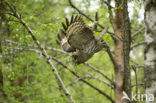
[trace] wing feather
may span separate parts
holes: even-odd
[[[76,49],[83,49],[83,48],[87,43],[90,40],[94,38],[93,32],[84,22],[81,16],[77,15],[74,18],[73,14],[69,23],[69,20],[66,18],[65,17],[66,25],[63,23],[62,22],[63,29],[61,31],[61,35],[64,35],[63,36],[62,38],[62,36],[61,37],[58,36],[58,38],[59,39],[62,47],[65,51],[74,51]],[[60,38],[61,38],[60,40],[59,38]]]

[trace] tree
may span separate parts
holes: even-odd
[[[131,1],[127,2],[127,0],[103,0],[99,1],[91,0],[81,0],[81,2],[68,0],[67,1],[61,0],[57,1],[45,0],[35,0],[30,1],[24,0],[20,1],[12,0],[6,0],[5,2],[7,7],[6,12],[6,17],[9,26],[7,26],[11,35],[7,35],[2,42],[2,48],[6,51],[2,53],[2,59],[10,61],[7,64],[3,63],[2,69],[4,72],[4,90],[9,98],[6,98],[11,102],[35,102],[40,103],[44,102],[48,103],[55,102],[53,103],[80,102],[88,102],[92,103],[96,102],[100,103],[105,102],[126,103],[131,101],[131,92],[140,90],[138,82],[141,82],[142,76],[139,69],[138,73],[136,68],[142,67],[136,63],[131,62],[130,51],[135,50],[134,48],[143,44],[143,36],[139,35],[139,39],[136,35],[141,34],[143,30],[142,25],[137,23],[137,11],[134,11],[134,19],[129,20],[128,3],[133,2]],[[82,15],[85,22],[90,25],[93,25],[94,34],[97,36],[102,33],[104,34],[103,38],[105,42],[105,45],[101,51],[97,53],[85,63],[78,65],[74,65],[71,62],[71,54],[61,50],[55,42],[58,33],[61,26],[62,18],[71,16],[77,14]],[[90,5],[94,3],[98,3],[99,9],[95,11],[90,10]],[[135,77],[130,75],[132,66],[135,72]],[[135,28],[141,28],[139,31],[135,30]],[[14,85],[10,85],[13,80]],[[92,19],[94,15],[96,19]],[[140,48],[135,49],[140,51]],[[82,83],[78,84],[80,80]],[[138,58],[137,54],[134,55]],[[143,60],[142,58],[138,63]]]
[[[150,95],[151,94],[152,94],[151,98],[148,97],[146,101],[146,103],[155,103],[154,98],[156,98],[156,87],[155,89],[156,83],[156,76],[155,78],[156,70],[156,24],[155,26],[156,22],[156,14],[155,16],[156,12],[156,1],[154,0],[146,0],[145,3],[145,10],[144,19],[146,28],[145,39],[146,43],[145,54],[145,84],[146,94]]]

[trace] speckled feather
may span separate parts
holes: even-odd
[[[61,35],[58,34],[58,38],[57,42],[64,50],[64,51],[68,52],[72,52],[73,54],[72,53],[73,62],[77,64],[83,63],[85,62],[93,56],[94,54],[95,53],[103,49],[103,44],[100,39],[95,38],[93,32],[84,22],[81,16],[76,15],[75,17],[73,16],[72,15],[70,22],[66,17],[65,20],[67,22],[63,23],[62,24]]]
[[[84,22],[81,16],[76,15],[75,17],[73,16],[72,16],[69,24],[69,21],[66,17],[66,25],[63,23],[62,22],[63,30],[64,32],[65,30],[65,34],[67,38],[69,43],[71,46],[71,47],[75,48],[82,49],[82,46],[86,44],[88,40],[92,39],[93,38],[94,38],[93,32],[92,31]]]

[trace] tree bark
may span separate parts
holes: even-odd
[[[115,48],[114,50],[116,65],[114,66],[115,74],[115,103],[128,103],[128,101],[126,100],[123,101],[124,97],[125,96],[123,92],[124,92],[129,96],[127,97],[131,97],[131,86],[130,75],[129,64],[129,60],[130,42],[130,33],[131,35],[130,28],[130,23],[128,15],[127,6],[127,1],[125,0],[115,0],[115,9],[116,7],[115,14],[115,20],[113,22],[113,26],[115,34],[122,39],[115,39],[114,46],[115,44]]]
[[[123,3],[123,10],[124,14],[123,12],[124,20],[124,29],[123,27],[124,31],[123,41],[124,43],[124,90],[127,94],[130,99],[131,97],[131,81],[129,63],[129,56],[131,44],[131,26],[128,13],[127,0],[124,0]]]
[[[156,74],[155,76],[156,72],[156,1],[154,0],[146,0],[145,3],[145,7],[144,20],[146,29],[145,36],[146,47],[145,50],[145,67],[144,71],[145,75],[145,90],[147,95],[152,94],[155,98],[156,99]],[[145,98],[147,99],[146,103],[155,103],[156,101],[155,99],[155,101],[150,101],[149,99],[151,98]]]
[[[121,40],[117,39],[115,39],[115,47],[114,51],[115,57],[116,65],[114,69],[115,69],[115,85],[116,83],[115,88],[115,103],[120,103],[122,102],[123,92],[124,76],[124,63],[123,48],[123,42]],[[115,20],[113,25],[114,27],[114,31],[116,35],[120,38],[124,37],[123,36],[123,29],[122,29],[124,25],[123,12],[123,10],[121,9],[119,9],[119,7],[121,4],[122,3],[121,0],[116,0],[115,3],[115,7],[117,8],[115,12]]]

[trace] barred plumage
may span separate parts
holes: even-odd
[[[93,54],[97,52],[103,48],[102,44],[95,38],[93,32],[84,22],[81,16],[76,15],[75,18],[73,15],[71,18],[70,23],[69,20],[66,18],[65,17],[66,23],[62,23],[63,29],[61,29],[61,35],[58,35],[58,38],[57,43],[60,44],[63,49],[67,52],[73,52],[73,58],[75,63],[80,64],[78,63],[83,63],[88,60],[88,59],[92,57]]]

